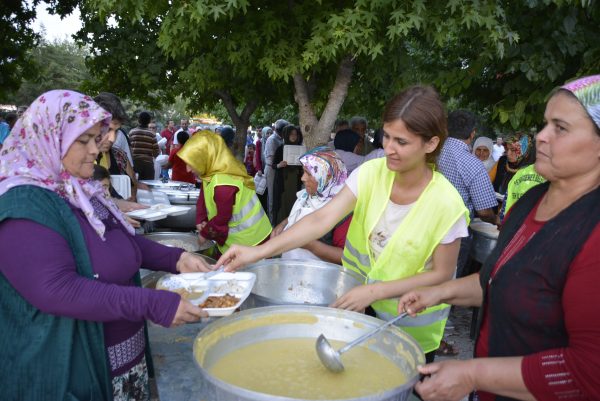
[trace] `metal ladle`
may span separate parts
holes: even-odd
[[[323,334],[319,336],[316,342],[316,349],[318,357],[324,366],[330,371],[338,373],[344,371],[344,366],[341,360],[341,355],[355,346],[363,342],[408,315],[406,312],[400,314],[396,317],[379,326],[379,327],[361,336],[343,347],[337,351],[333,348]]]

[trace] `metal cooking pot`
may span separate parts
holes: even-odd
[[[185,214],[176,216],[168,216],[164,219],[160,220],[156,222],[157,226],[162,227],[188,230],[192,230],[196,229],[196,205],[201,191],[193,187],[184,190],[178,189],[156,188],[155,191],[159,191],[165,193],[172,205],[184,205],[190,207],[190,208]]]
[[[255,273],[257,277],[252,293],[242,307],[244,309],[277,305],[308,305],[327,306],[351,289],[364,283],[364,278],[358,273],[335,264],[319,261],[312,261],[285,259],[269,259],[250,265],[244,270]]]
[[[140,180],[140,182],[147,185],[153,189],[172,189],[177,190],[184,189],[194,189],[195,187],[194,185],[187,182],[174,181],[168,180],[170,181],[154,180]]]
[[[154,232],[143,235],[148,239],[160,243],[167,246],[178,246],[177,242],[181,242],[181,247],[187,251],[199,253],[205,253],[215,247],[216,243],[213,241],[209,241],[200,246],[197,240],[198,238],[196,234],[192,233],[174,232]],[[213,259],[203,255],[201,256],[212,264],[217,262]]]
[[[321,333],[330,339],[348,342],[384,323],[379,319],[354,312],[329,308],[310,306],[278,306],[248,310],[228,316],[210,324],[198,334],[193,346],[195,360],[203,378],[203,390],[202,399],[225,401],[302,401],[298,399],[270,395],[249,390],[227,383],[212,376],[208,371],[215,362],[230,352],[251,344],[267,340],[287,338],[317,338]],[[368,348],[388,358],[402,370],[408,379],[406,383],[388,391],[358,398],[352,398],[352,401],[403,401],[408,399],[419,375],[416,367],[425,361],[423,352],[414,339],[397,327],[392,326],[387,328],[366,344]]]
[[[473,235],[473,239],[471,249],[471,256],[476,262],[484,263],[495,247],[498,239],[499,231],[495,225],[481,221],[475,221],[470,225]]]

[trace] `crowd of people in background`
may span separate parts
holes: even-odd
[[[140,265],[177,272],[209,271],[211,267],[186,252],[152,244],[134,234],[139,223],[122,214],[145,206],[136,203],[137,190],[149,188],[141,181],[163,179],[185,182],[201,188],[196,217],[199,242],[216,241],[218,264],[231,271],[266,257],[324,260],[361,273],[366,282],[338,298],[331,307],[370,313],[388,321],[403,311],[412,315],[397,323],[420,343],[429,365],[418,369],[427,377],[415,387],[422,397],[436,399],[436,390],[452,396],[478,390],[482,400],[493,400],[492,393],[514,398],[556,397],[596,393],[586,373],[598,348],[589,333],[599,334],[598,322],[574,317],[581,309],[592,316],[594,303],[583,298],[594,296],[598,262],[598,190],[600,146],[600,75],[565,85],[550,94],[545,115],[546,124],[536,137],[526,129],[495,135],[480,131],[480,119],[467,109],[447,112],[437,92],[429,86],[412,86],[387,102],[379,129],[370,129],[366,117],[336,120],[330,143],[306,150],[302,128],[283,118],[245,133],[243,160],[234,151],[236,132],[230,125],[207,129],[189,119],[158,121],[149,110],[130,118],[116,95],[102,92],[93,98],[72,91],[49,91],[34,101],[29,112],[23,106],[0,121],[0,254],[34,244],[63,263],[58,266],[39,259],[4,258],[0,283],[5,295],[3,309],[33,315],[44,309],[40,323],[29,327],[18,319],[0,319],[2,329],[25,342],[38,335],[37,330],[52,341],[48,357],[63,361],[55,373],[72,378],[55,395],[93,393],[99,400],[122,393],[125,381],[141,377],[132,390],[143,392],[147,385],[144,333],[145,319],[167,326],[198,320],[205,313],[177,296],[139,291],[132,284]],[[432,363],[437,352],[448,349],[442,338],[450,308],[448,304],[482,306],[476,354],[483,362],[479,365],[465,361],[454,366]],[[498,245],[478,276],[469,264],[473,235],[469,224],[476,218],[502,229]],[[80,322],[85,333],[76,334],[96,364],[88,371],[82,359],[73,364],[82,372],[69,371],[70,355],[59,355],[68,336],[79,330],[73,322]],[[98,299],[76,298],[82,303],[70,304],[68,290],[46,286],[57,273],[70,277],[68,284],[98,294]],[[125,362],[103,357],[105,350],[109,356],[124,340],[137,343]],[[111,176],[125,176],[131,186],[126,197],[111,186]],[[122,302],[116,310],[107,303],[113,283]],[[478,366],[486,367],[477,384],[459,372],[475,372]],[[547,378],[554,374],[578,378],[557,384]],[[103,258],[108,251],[127,255],[120,261]],[[48,307],[39,292],[60,300]],[[124,274],[111,270],[111,262],[123,264]],[[24,368],[41,376],[39,367],[25,363]],[[30,271],[31,282],[22,281],[19,271]],[[102,279],[92,275],[91,265],[98,266]],[[549,335],[541,341],[535,334],[546,329]],[[547,360],[561,361],[562,366],[548,367]],[[26,382],[18,382],[18,391],[26,391]],[[542,316],[535,325],[530,317]],[[34,241],[25,240],[33,231]]]

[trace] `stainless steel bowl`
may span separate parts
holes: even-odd
[[[471,256],[476,262],[484,263],[487,258],[495,248],[499,233],[496,227],[492,224],[480,221],[476,221],[471,224],[470,227],[473,233],[473,239],[471,247]]]
[[[156,189],[176,189],[174,190],[183,189],[191,189],[196,187],[194,185],[187,182],[173,181],[171,180],[164,182],[161,180],[141,180],[140,182],[147,185],[151,188]]]
[[[197,253],[206,251],[213,248],[216,244],[212,241],[207,242],[201,246],[196,239],[198,239],[197,235],[193,233],[175,232],[152,232],[154,233],[145,234],[144,236],[149,239],[167,246],[175,246],[176,242],[175,241],[182,243],[182,248],[190,252],[195,252]],[[217,262],[214,259],[206,257],[202,255],[205,259],[209,259],[213,264]]]
[[[156,221],[157,226],[161,227],[177,229],[190,230],[196,229],[196,205],[201,191],[192,186],[186,189],[159,188],[155,188],[155,191],[159,191],[165,193],[172,205],[182,205],[190,207],[190,208],[185,214],[177,216],[168,216],[164,219]]]
[[[225,401],[299,401],[299,399],[275,396],[248,390],[228,383],[213,377],[208,371],[215,362],[230,352],[251,344],[268,340],[286,338],[317,338],[319,334],[324,334],[327,338],[347,342],[352,340],[382,324],[381,320],[358,313],[335,309],[311,306],[278,306],[246,310],[221,319],[209,325],[197,335],[193,348],[195,360],[203,378],[202,399]],[[402,401],[407,400],[419,376],[416,367],[425,361],[423,352],[414,339],[397,327],[389,327],[366,344],[368,348],[388,358],[402,370],[408,379],[406,383],[388,391],[358,398],[352,398],[353,401]]]
[[[319,261],[311,261],[284,259],[268,259],[248,266],[245,270],[256,274],[257,279],[251,294],[246,302],[242,305],[243,309],[277,305],[308,305],[327,306],[351,289],[364,283],[363,277],[358,273],[335,264]]]

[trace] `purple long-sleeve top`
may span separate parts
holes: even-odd
[[[72,209],[82,229],[93,269],[98,279],[89,279],[79,275],[76,270],[75,259],[67,241],[55,231],[32,221],[21,219],[10,219],[0,223],[0,254],[2,258],[0,270],[24,299],[45,313],[103,323],[106,349],[112,375],[116,376],[126,372],[143,358],[145,342],[142,323],[147,319],[166,327],[171,325],[180,301],[180,296],[174,293],[136,287],[132,279],[141,266],[153,270],[161,270],[176,273],[176,264],[183,250],[164,246],[140,236],[131,236],[104,207],[105,241],[100,238],[79,209]]]

